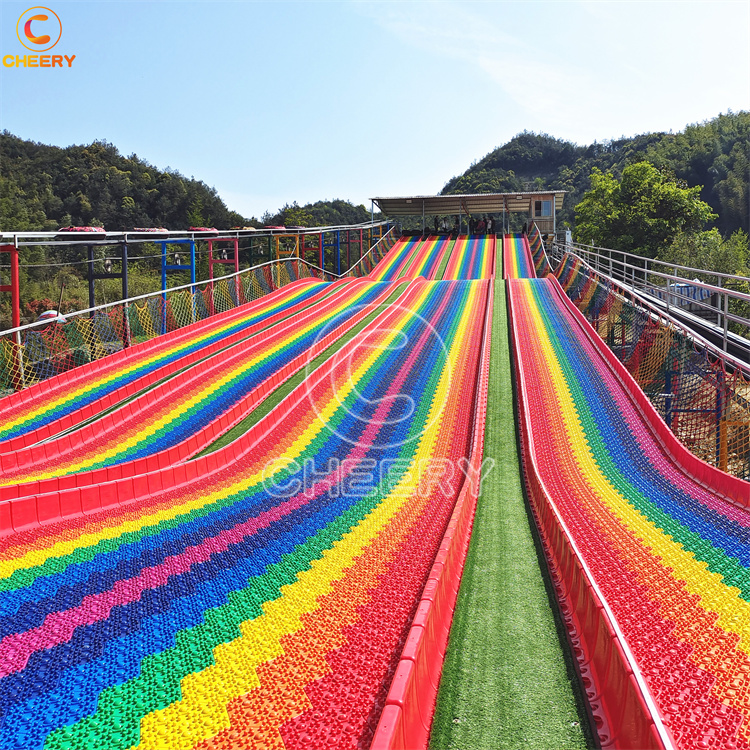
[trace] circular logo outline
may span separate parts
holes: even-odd
[[[34,52],[43,52],[51,49],[60,41],[62,34],[62,23],[58,15],[52,10],[44,6],[32,6],[25,11],[20,15],[16,25],[16,31],[17,37],[22,46],[28,50]],[[24,43],[19,32],[19,26],[28,13],[37,9],[49,12],[57,19],[59,27],[59,33],[56,40],[48,46],[43,47],[39,46],[33,48]]]

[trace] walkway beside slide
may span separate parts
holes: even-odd
[[[591,747],[583,705],[575,700],[576,676],[561,647],[550,597],[545,585],[523,492],[516,441],[505,290],[505,283],[498,280],[496,284],[485,449],[485,459],[496,462],[482,483],[471,540],[454,617],[430,743],[437,750],[577,748]]]

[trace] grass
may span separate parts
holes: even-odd
[[[451,255],[455,247],[456,240],[451,238],[446,252],[445,253],[438,268],[435,278],[437,280],[442,280],[443,276]]]
[[[496,285],[485,453],[497,463],[483,483],[441,681],[430,744],[432,750],[515,749],[587,748],[595,746],[579,686],[547,576],[533,522],[529,514],[522,487],[516,437],[506,305],[505,284],[498,279]]]
[[[401,282],[388,298],[376,308],[357,325],[332,344],[314,359],[309,366],[301,370],[280,386],[265,399],[240,422],[200,452],[193,458],[197,458],[220,449],[241,437],[264,417],[290,393],[304,381],[308,373],[318,368],[323,362],[334,354],[355,336],[389,305],[393,302],[403,290],[405,282]]]

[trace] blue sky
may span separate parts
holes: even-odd
[[[233,2],[129,1],[67,2],[40,0],[60,16],[64,32],[54,51],[76,56],[72,69],[0,69],[0,126],[21,137],[61,146],[101,139],[113,142],[124,155],[135,153],[160,168],[169,167],[213,185],[231,208],[247,216],[273,211],[287,202],[342,198],[368,204],[373,195],[436,194],[449,179],[525,128],[582,144],[657,130],[678,130],[730,110],[750,110],[750,0],[702,2],[452,2]],[[16,21],[30,4],[2,1],[0,5],[0,54],[25,54],[16,36]]]

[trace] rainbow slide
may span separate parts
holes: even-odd
[[[374,281],[393,281],[400,277],[410,263],[424,241],[418,236],[401,237],[386,255],[367,277]]]
[[[512,325],[526,482],[564,617],[572,638],[600,738],[613,747],[750,747],[750,512],[750,485],[701,462],[677,441],[627,372],[564,293],[556,279],[517,278],[528,272],[526,247],[506,237],[506,270]]]
[[[451,241],[450,236],[443,235],[429,237],[421,243],[413,254],[411,261],[401,274],[402,278],[414,279],[421,276],[430,280],[435,278],[445,256],[450,251]]]
[[[536,274],[531,252],[526,234],[506,234],[503,239],[503,271],[505,279],[534,278]]]
[[[320,351],[349,330],[392,294],[392,285],[357,279],[339,286],[334,293],[313,307],[232,346],[223,348],[196,368],[192,368],[85,427],[40,445],[0,455],[0,499],[87,485],[143,473],[154,467],[172,465],[194,455],[232,426],[281,382],[280,371],[287,377],[308,364]],[[220,419],[229,412],[236,418]]]
[[[464,405],[478,393],[479,374],[486,369],[489,281],[437,282],[415,280],[396,307],[389,308],[315,372],[242,439],[214,454],[146,476],[131,502],[121,502],[135,480],[115,482],[122,494],[99,493],[112,504],[40,525],[37,521],[5,540],[0,572],[0,682],[3,692],[0,727],[5,748],[129,747],[358,747],[370,743],[379,717],[374,708],[399,667],[403,632],[413,619],[415,605],[433,568],[455,509],[467,507],[464,477],[459,473],[434,476],[433,470],[467,456],[476,445],[476,419]]]
[[[443,275],[443,279],[477,279],[490,278],[494,276],[496,245],[496,239],[494,235],[458,235]]]
[[[208,388],[195,434],[207,434],[242,416],[265,382],[270,393],[326,335],[332,342],[398,291],[398,304],[387,306],[241,437],[226,447],[192,460],[170,448],[103,468],[66,475],[65,461],[81,458],[63,449],[59,477],[39,480],[32,491],[0,502],[0,718],[3,749],[120,748],[425,748],[478,494],[487,402],[495,252],[493,238],[464,237],[453,245],[444,274],[482,279],[426,280],[445,260],[449,245],[402,237],[366,279],[315,288],[304,300],[265,299],[281,308],[208,344],[206,366],[184,380]],[[673,437],[631,377],[567,298],[555,277],[536,279],[532,252],[524,236],[503,238],[524,478],[564,622],[603,748],[750,748],[750,486],[698,460]],[[181,396],[163,383],[159,408],[180,410]],[[248,378],[221,410],[219,393],[247,373]],[[137,430],[159,422],[143,400]],[[65,400],[69,381],[60,375],[49,384]],[[107,389],[125,388],[113,366]],[[133,475],[96,474],[138,465]],[[149,434],[133,450],[153,450]],[[132,427],[121,417],[112,437]],[[85,413],[72,396],[70,414]],[[148,348],[158,363],[162,345]],[[19,434],[37,429],[30,418]],[[88,475],[85,486],[67,484]]]

